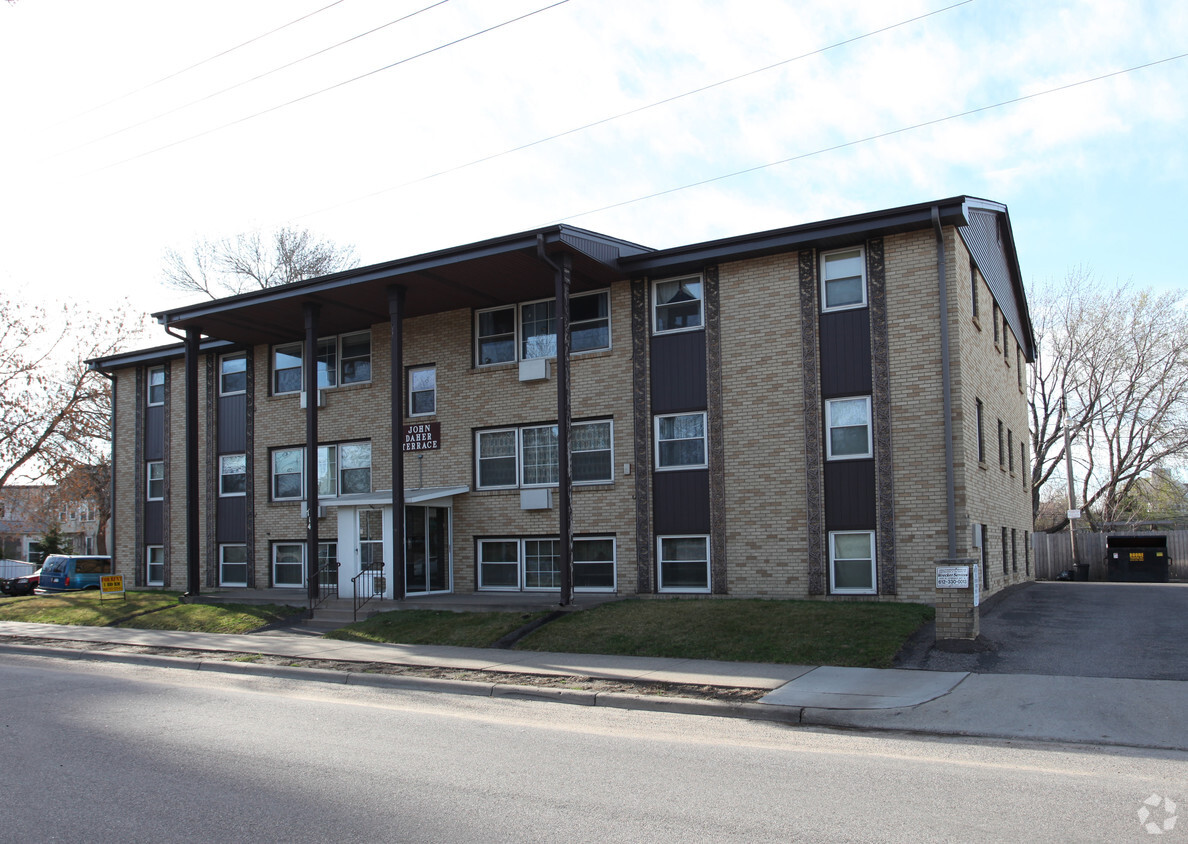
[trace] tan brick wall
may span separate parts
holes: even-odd
[[[113,446],[113,459],[116,467],[112,522],[115,535],[111,547],[116,572],[124,575],[128,583],[133,583],[138,559],[144,553],[136,548],[133,514],[137,505],[135,490],[135,415],[137,409],[135,391],[135,369],[121,369],[115,375],[113,407],[117,422]]]

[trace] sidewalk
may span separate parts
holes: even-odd
[[[913,670],[886,670],[556,653],[451,647],[351,643],[302,635],[235,635],[0,622],[0,652],[93,658],[344,683],[548,700],[580,704],[749,718],[798,725],[915,732],[925,734],[1083,743],[1188,751],[1188,734],[1179,726],[1182,713],[1188,710],[1188,682]],[[238,652],[295,658],[622,680],[769,690],[757,703],[735,703],[653,695],[593,692],[484,682],[394,676],[94,651],[83,652],[10,642],[13,637],[219,652]]]

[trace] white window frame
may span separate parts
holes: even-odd
[[[165,374],[165,367],[161,366],[148,369],[146,381],[146,403],[148,407],[157,406],[163,406],[165,402],[166,379]],[[155,388],[160,388],[160,398],[155,401],[153,397]],[[159,384],[155,382],[159,375]]]
[[[475,311],[474,328],[474,348],[475,362],[477,367],[495,366],[514,363],[519,359],[519,307],[516,303],[483,309]],[[512,313],[512,355],[509,359],[484,362],[481,355],[481,341],[483,337],[480,333],[481,318],[483,314],[498,312],[509,309]],[[501,337],[505,335],[486,335],[490,337]]]
[[[165,496],[165,461],[148,461],[146,464],[146,500],[151,501],[163,501]],[[159,494],[155,495],[153,491],[154,484],[159,484]],[[154,477],[154,469],[158,469],[159,477]]]
[[[275,501],[304,501],[306,492],[305,485],[306,452],[303,446],[273,449],[270,453],[270,500]],[[368,440],[353,441],[318,445],[319,484],[318,498],[333,498],[354,493],[342,493],[344,473],[348,471],[360,471],[365,467],[344,465],[343,447],[367,446],[369,457],[367,468],[369,493],[373,488],[372,472],[374,468],[372,443]],[[290,472],[282,473],[286,475],[299,474],[300,495],[295,496],[277,496],[276,475],[276,461],[278,454],[296,452],[299,456],[299,469],[297,473]],[[320,469],[323,465],[334,468],[332,474],[323,474]]]
[[[523,582],[523,549],[522,542],[515,538],[507,537],[479,538],[477,551],[478,589],[484,591],[521,591]],[[515,586],[499,585],[488,585],[484,579],[484,565],[509,566],[514,564],[509,561],[485,563],[483,552],[485,546],[496,543],[513,545],[516,549],[516,559],[514,563],[516,570],[516,582]]]
[[[224,396],[242,394],[246,393],[247,373],[247,355],[244,351],[220,356],[219,361],[219,395]],[[243,361],[243,373],[231,373],[231,375],[243,374],[244,387],[236,389],[227,389],[226,382],[228,375],[225,368],[228,363],[235,361]]]
[[[324,349],[332,352],[334,359],[333,371],[325,370],[328,374],[323,379],[323,373],[319,371],[318,390],[336,389],[349,385],[370,383],[372,370],[371,365],[373,350],[370,330],[321,337],[317,341],[317,357],[321,360]],[[295,341],[273,345],[270,349],[269,376],[271,395],[294,395],[305,391],[304,359],[305,341]],[[368,337],[368,377],[346,380],[344,371],[343,340],[363,336]],[[299,377],[299,388],[280,391],[277,379],[276,355],[283,350],[288,355],[299,358],[300,363],[298,367],[286,367],[285,371],[297,368]],[[353,363],[364,359],[356,355],[350,359]],[[290,350],[294,348],[298,351],[294,355]]]
[[[820,260],[821,282],[821,306],[822,312],[832,312],[865,308],[868,306],[868,283],[866,271],[865,247],[860,245],[823,252]],[[856,252],[861,268],[860,277],[862,296],[860,302],[829,306],[827,293],[829,281],[834,280],[854,278],[854,276],[841,276],[836,279],[829,279],[827,271],[830,259]]]
[[[552,431],[554,447],[551,452],[554,458],[553,466],[559,475],[559,449],[557,445],[559,433],[558,425],[553,424],[524,426],[516,429],[518,470],[517,477],[520,487],[525,488],[554,487],[558,485],[557,479],[540,482],[528,482],[526,478],[528,463],[525,458],[526,438],[526,433],[530,431]]]
[[[654,416],[653,433],[654,437],[655,469],[659,471],[675,471],[708,468],[708,417],[706,411],[695,411],[686,413],[662,414]],[[702,462],[694,464],[684,464],[664,465],[662,461],[661,436],[661,420],[690,416],[700,416],[702,421],[702,434],[700,438],[702,445]],[[695,439],[693,438],[681,438],[677,439],[662,440],[664,442],[674,442]]]
[[[555,358],[558,345],[557,338],[556,298],[547,298],[518,303],[516,307],[516,333],[518,338],[517,347],[517,360],[547,359]],[[527,335],[525,327],[526,322],[524,312],[525,308],[538,305],[552,305],[552,333],[533,335],[538,337],[552,338],[552,349],[542,354],[530,354],[526,346],[530,338]]]
[[[614,483],[615,475],[614,426],[612,418],[571,423],[570,435],[570,449],[571,463],[570,467],[571,479],[574,486],[584,486]],[[608,476],[604,478],[578,481],[573,479],[573,468],[572,459],[575,454],[601,452],[605,449],[587,449],[575,451],[574,447],[575,437],[573,436],[574,430],[584,426],[606,425],[608,430],[609,448],[609,457]]]
[[[482,429],[475,432],[475,475],[476,489],[513,489],[518,487],[520,476],[520,450],[518,429],[514,428]],[[501,433],[511,433],[513,438],[513,452],[511,456],[514,465],[513,482],[509,484],[495,485],[483,485],[482,464],[483,457],[481,444],[483,437]],[[507,460],[506,456],[485,459]]]
[[[651,324],[654,335],[672,334],[695,331],[703,331],[705,327],[704,278],[701,273],[686,275],[654,280],[651,285],[650,295],[651,301]],[[668,307],[673,303],[659,304],[657,300],[657,287],[662,284],[687,281],[695,278],[700,287],[700,291],[696,301],[698,305],[698,325],[661,329],[659,321],[659,308]]]
[[[877,594],[876,549],[876,539],[874,530],[848,530],[844,531],[830,531],[828,537],[829,572],[830,594]],[[867,558],[840,558],[836,556],[835,537],[849,535],[863,535],[869,537],[870,549],[869,567],[871,587],[837,587],[836,582],[836,561],[861,561]]]
[[[711,552],[709,540],[710,536],[703,534],[660,535],[656,539],[657,588],[659,592],[666,593],[708,594],[711,590]],[[697,560],[665,559],[664,555],[665,541],[670,540],[687,540],[698,539],[704,541],[705,553],[705,587],[666,586],[664,582],[665,563],[699,563],[703,561]]]
[[[477,310],[474,322],[474,350],[476,366],[485,367],[536,359],[556,359],[556,297],[550,297]],[[610,290],[607,288],[570,295],[570,308],[571,316],[570,329],[571,345],[574,328],[606,321],[606,345],[577,349],[571,348],[571,354],[578,355],[594,352],[609,351],[612,347],[612,323]],[[512,309],[513,319],[513,358],[485,363],[481,359],[481,336],[479,332],[481,314]],[[525,349],[524,312],[525,307],[553,303],[553,349],[545,354],[527,354]],[[572,322],[573,300],[602,296],[606,304],[606,316]]]
[[[436,399],[436,365],[431,365],[412,367],[408,370],[408,392],[407,397],[408,417],[424,417],[436,415],[437,410]],[[414,395],[420,393],[432,393],[432,409],[428,411],[414,412]],[[414,389],[414,379],[417,373],[432,373],[433,379],[433,386],[429,389]]]
[[[837,461],[867,459],[873,457],[873,425],[872,404],[870,396],[850,396],[830,399],[825,400],[825,428],[826,458],[830,461]],[[833,405],[843,402],[854,402],[862,399],[865,403],[866,417],[866,439],[867,443],[865,451],[860,454],[834,454],[831,433],[834,426],[832,422]],[[855,426],[838,426],[842,427],[857,427]]]
[[[306,586],[307,573],[305,547],[305,542],[273,542],[271,550],[272,587],[282,589],[302,589]],[[277,565],[290,567],[299,565],[301,574],[299,583],[279,583],[277,577]],[[288,561],[278,564],[279,551],[283,548],[290,549],[297,548],[299,557],[299,562]]]
[[[571,353],[576,355],[591,352],[598,352],[610,350],[613,344],[612,334],[611,298],[609,289],[590,291],[570,296],[570,319]],[[604,318],[606,322],[606,345],[580,349],[573,348],[572,342],[573,332],[576,327],[601,322]],[[605,297],[607,314],[605,318],[601,317],[578,321],[573,320],[573,300],[597,296]]]
[[[249,565],[246,544],[236,543],[219,544],[219,582],[220,586],[246,587],[249,577]],[[244,566],[244,581],[231,581],[224,577],[226,565]],[[227,550],[233,548],[242,549],[244,553],[244,561],[228,563],[226,557]]]
[[[573,587],[574,592],[593,593],[614,593],[617,589],[617,544],[616,537],[612,535],[597,535],[595,536],[583,536],[574,538]],[[578,565],[606,565],[608,562],[611,566],[612,575],[610,584],[606,586],[577,586]],[[581,561],[577,559],[579,546],[583,543],[602,542],[610,541],[611,553],[611,559],[607,561]]]
[[[219,455],[219,497],[246,497],[247,477],[247,467],[246,454],[241,453],[235,454]],[[237,475],[243,475],[244,491],[225,491],[225,479]],[[237,459],[243,460],[243,467],[242,472],[227,472],[227,461]]]
[[[164,586],[165,563],[164,545],[148,545],[145,549],[145,583],[149,586]],[[158,567],[160,571],[159,576],[154,579],[153,574],[154,567]]]

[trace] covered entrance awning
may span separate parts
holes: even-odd
[[[431,503],[441,506],[448,506],[454,496],[467,493],[471,490],[467,484],[451,486],[405,489],[403,499],[405,505]],[[390,506],[393,500],[391,490],[381,490],[368,493],[359,493],[319,499],[319,505],[342,507],[348,506],[367,507]]]

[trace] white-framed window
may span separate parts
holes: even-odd
[[[822,258],[822,311],[830,311],[867,307],[864,250],[863,246],[846,249],[823,253]]]
[[[561,585],[560,544],[556,537],[510,537],[478,540],[479,588],[485,590],[514,591],[559,590]],[[615,591],[616,554],[614,537],[580,537],[574,539],[572,587],[575,591],[594,592]]]
[[[409,417],[434,415],[436,411],[436,366],[410,367],[408,374],[408,413]]]
[[[660,470],[673,469],[706,468],[707,464],[706,412],[693,413],[661,415],[655,417],[656,468]]]
[[[479,588],[486,590],[520,590],[520,541],[513,539],[493,539],[491,540],[478,540]]]
[[[476,433],[476,463],[477,487],[482,488],[502,488],[515,487],[517,483],[517,429],[494,430],[480,431]]]
[[[153,367],[148,370],[147,379],[147,406],[159,406],[164,404],[165,396],[165,371],[164,367]]]
[[[985,463],[984,413],[984,404],[980,398],[975,398],[976,435],[977,455],[979,463]]]
[[[155,501],[164,499],[165,487],[165,465],[163,461],[151,461],[146,464],[147,490],[147,500]]]
[[[559,482],[558,427],[554,424],[480,431],[476,432],[476,468],[477,486],[484,489],[553,486]],[[613,483],[613,424],[611,420],[596,421],[572,423],[570,431],[571,479],[575,485]]]
[[[316,357],[318,389],[326,389],[348,384],[369,382],[371,377],[371,338],[369,330],[333,337],[318,339]],[[273,347],[272,360],[272,394],[300,393],[304,388],[303,363],[304,342],[293,342]]]
[[[238,496],[246,495],[247,488],[246,477],[246,455],[242,454],[220,455],[220,486],[219,493],[221,497]]]
[[[318,471],[318,493],[319,497],[371,492],[371,442],[360,442],[319,446],[317,459]],[[274,449],[272,453],[272,500],[300,500],[304,498],[304,447]]]
[[[875,540],[873,531],[835,531],[829,533],[830,579],[830,591],[834,594],[875,594]]]
[[[152,586],[159,586],[164,585],[164,578],[165,564],[164,547],[160,545],[151,545],[146,547],[146,584]]]
[[[517,345],[516,320],[516,309],[513,305],[503,307],[478,311],[476,315],[476,340],[477,362],[479,366],[516,361]]]
[[[305,543],[274,543],[273,548],[273,586],[280,588],[300,588],[304,585],[305,563]]]
[[[873,447],[871,425],[871,398],[867,396],[825,400],[825,415],[827,460],[839,460],[869,458],[873,456]]]
[[[662,536],[657,538],[658,589],[662,592],[693,592],[708,593],[710,589],[709,537],[704,535]]]
[[[573,554],[573,591],[614,592],[616,587],[616,542],[614,537],[583,537],[574,539]]]
[[[542,358],[555,357],[557,352],[556,323],[556,298],[551,298],[477,311],[475,324],[476,362],[480,366]],[[610,349],[610,323],[609,290],[570,295],[570,323],[571,353]]]
[[[247,546],[242,544],[228,544],[219,546],[220,570],[220,586],[247,586],[248,575],[247,556]]]
[[[247,355],[243,352],[221,356],[219,360],[219,379],[220,395],[232,395],[246,392],[247,380]]]
[[[340,336],[340,363],[341,385],[371,382],[371,331],[364,331]]]
[[[653,285],[653,333],[657,334],[693,330],[703,328],[703,287],[702,276],[697,275],[655,281]]]

